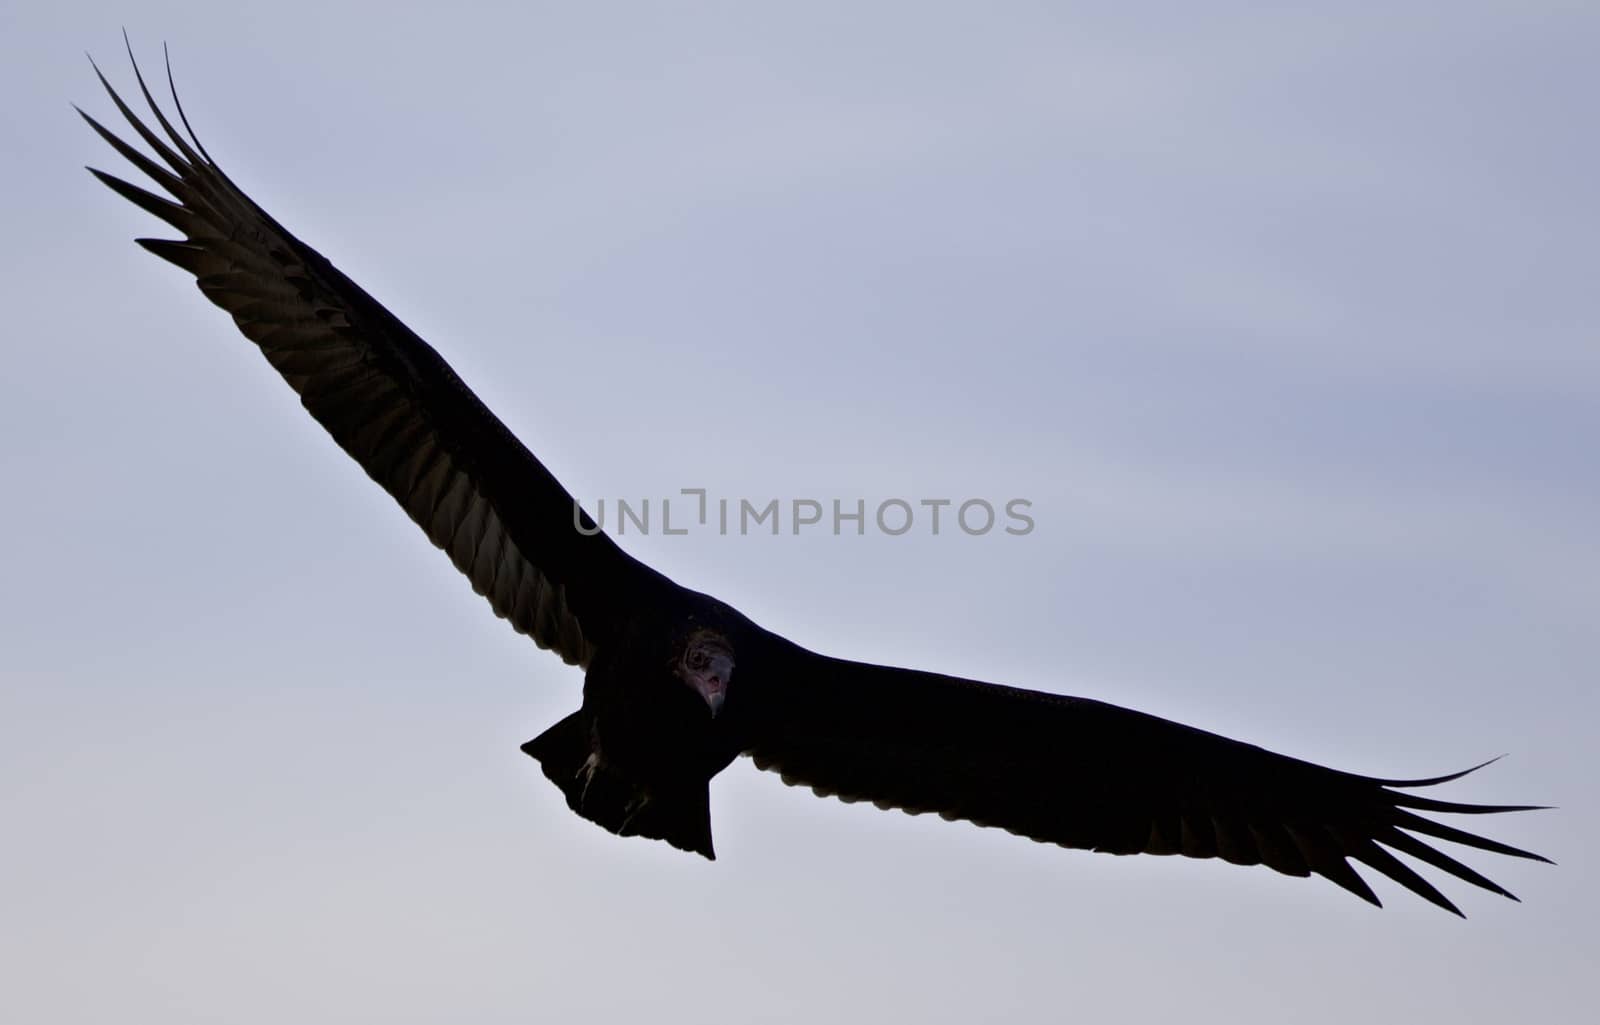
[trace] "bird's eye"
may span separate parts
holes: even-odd
[[[689,653],[686,661],[689,668],[698,670],[706,667],[708,663],[708,658],[703,651],[696,650]]]

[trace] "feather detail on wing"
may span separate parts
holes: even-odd
[[[1425,818],[1416,811],[1475,814],[1529,810],[1532,806],[1462,805],[1403,792],[1454,780],[1464,773],[1424,780],[1384,780],[1340,772],[1146,714],[1087,699],[1053,695],[914,671],[806,655],[781,682],[767,689],[754,716],[749,749],[757,766],[822,795],[1001,828],[1042,842],[1118,854],[1177,854],[1268,867],[1293,876],[1320,875],[1376,905],[1379,901],[1349,861],[1362,863],[1448,911],[1462,913],[1443,894],[1390,852],[1397,851],[1476,886],[1515,899],[1509,891],[1426,843],[1428,837],[1523,859],[1546,858]]]
[[[287,231],[238,189],[195,138],[173,89],[172,99],[188,137],[174,129],[139,76],[138,85],[165,139],[138,118],[100,74],[114,105],[158,159],[151,158],[78,111],[103,139],[168,195],[158,195],[102,171],[89,170],[112,190],[182,232],[182,240],[138,239],[140,246],[194,275],[202,294],[225,311],[297,393],[306,409],[453,561],[500,617],[570,663],[587,665],[596,644],[621,620],[640,590],[665,580],[618,549],[579,509],[556,479],[473,394],[434,350],[321,255]]]

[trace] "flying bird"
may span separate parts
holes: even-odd
[[[130,108],[95,67],[101,85],[153,158],[78,111],[98,135],[161,190],[162,196],[91,167],[97,180],[181,233],[181,240],[138,238],[138,245],[194,275],[202,295],[228,313],[336,442],[391,496],[511,627],[585,672],[581,707],[523,746],[577,814],[619,835],[650,837],[713,858],[709,781],[741,756],[816,794],[1005,829],[1036,841],[1115,854],[1178,854],[1325,878],[1377,906],[1379,899],[1350,862],[1363,864],[1447,911],[1461,911],[1398,854],[1513,900],[1513,894],[1435,846],[1438,840],[1516,858],[1548,859],[1436,820],[1422,813],[1486,814],[1536,807],[1457,803],[1415,793],[1474,770],[1425,779],[1384,779],[1342,772],[1108,703],[828,657],[763,628],[717,598],[685,588],[624,552],[581,511],[565,488],[468,388],[436,351],[341,271],[260,208],[226,175],[194,135],[166,70],[179,132],[154,100],[135,62],[133,73],[159,133]]]

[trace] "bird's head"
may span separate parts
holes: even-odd
[[[718,631],[701,628],[693,631],[687,637],[674,667],[675,674],[706,703],[713,718],[719,712],[727,696],[728,688],[735,664],[734,652],[731,642]]]

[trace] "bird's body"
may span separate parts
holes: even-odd
[[[615,643],[601,648],[586,670],[582,708],[524,746],[525,752],[539,760],[547,776],[562,789],[572,810],[614,832],[666,840],[678,848],[713,857],[708,783],[741,753],[748,730],[745,695],[757,695],[763,648],[779,640],[713,598],[684,594],[690,607],[669,618],[646,614],[631,622]],[[757,683],[728,691],[738,697],[718,704],[717,714],[709,716],[706,700],[685,680],[687,659],[709,644],[730,652],[742,686],[748,672]]]
[[[618,834],[649,836],[712,857],[709,781],[741,755],[821,794],[998,827],[1044,842],[1114,853],[1179,854],[1267,866],[1289,875],[1320,875],[1376,904],[1378,899],[1349,863],[1353,858],[1452,912],[1456,906],[1394,854],[1399,852],[1494,893],[1511,894],[1422,838],[1538,861],[1537,855],[1428,819],[1418,812],[1479,814],[1523,809],[1441,801],[1407,792],[1457,778],[1388,780],[1340,772],[1107,703],[832,658],[811,652],[752,622],[722,601],[684,588],[626,554],[585,515],[553,476],[464,385],[437,353],[332,264],[261,210],[218,167],[195,138],[175,131],[139,79],[164,138],[144,125],[106,83],[114,104],[161,161],[152,160],[84,115],[97,133],[173,198],[159,196],[96,170],[101,182],[184,233],[181,241],[139,239],[147,249],[191,273],[208,299],[228,312],[336,441],[388,492],[511,626],[585,671],[582,707],[524,746],[579,814]]]

